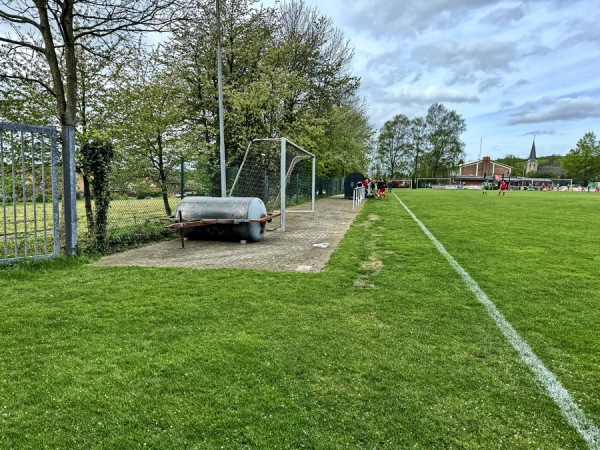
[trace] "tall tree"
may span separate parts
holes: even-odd
[[[402,164],[405,168],[406,157],[410,154],[411,124],[410,119],[404,115],[400,114],[385,123],[379,135],[378,140],[377,152],[378,158],[382,165],[389,172],[389,178],[393,178]]]
[[[222,36],[225,143],[228,165],[235,165],[250,140],[256,137],[265,137],[267,126],[267,112],[271,107],[268,102],[279,92],[263,75],[264,58],[273,32],[273,9],[257,9],[252,6],[253,0],[232,0],[227,2],[221,2]],[[174,29],[172,42],[167,43],[173,56],[173,64],[178,70],[178,75],[185,83],[189,98],[185,120],[197,135],[199,158],[206,162],[208,175],[211,179],[212,190],[216,195],[219,184],[219,152],[218,103],[216,55],[217,40],[214,1],[201,0],[188,5],[185,10],[187,21]]]
[[[464,120],[455,110],[448,110],[443,104],[437,103],[430,106],[425,119],[427,127],[427,135],[428,147],[427,160],[430,177],[435,177],[440,176],[443,172],[447,173],[451,169],[457,165],[464,156],[464,144],[460,139],[461,134],[466,131],[466,125]]]
[[[115,128],[113,135],[118,137],[118,149],[121,154],[121,171],[126,171],[130,180],[132,174],[136,174],[138,180],[159,186],[162,196],[166,215],[172,214],[168,197],[170,184],[182,157],[186,154],[186,130],[184,120],[186,97],[182,83],[170,72],[161,55],[161,47],[148,53],[141,46],[136,53],[132,53],[129,70],[121,79],[121,85],[114,94],[110,108],[118,112],[118,117],[121,124]]]
[[[571,150],[562,160],[562,164],[572,178],[576,179],[586,186],[589,181],[600,179],[600,143],[593,132],[587,132],[578,142],[575,148]]]
[[[353,56],[353,50],[341,32],[334,27],[331,19],[321,14],[316,8],[307,6],[303,0],[292,0],[282,4],[279,9],[278,24],[275,35],[276,45],[271,54],[271,66],[280,68],[284,75],[285,87],[280,132],[287,135],[294,133],[303,122],[322,117],[328,108],[355,95],[359,85],[359,79],[349,75],[349,65]]]
[[[314,128],[315,132],[309,142],[302,142],[306,147],[319,149],[319,156],[317,160],[319,173],[323,176],[330,177],[342,177],[351,172],[360,172],[364,173],[367,169],[369,152],[372,145],[373,130],[366,112],[366,106],[358,101],[354,101],[330,109],[321,126]]]
[[[51,93],[56,103],[57,116],[61,125],[74,127],[78,121],[76,115],[78,86],[77,65],[77,46],[81,46],[87,52],[94,53],[102,46],[111,44],[111,40],[128,38],[129,33],[136,31],[161,31],[173,20],[173,0],[67,0],[59,1],[37,0],[0,0],[0,23],[12,27],[9,36],[0,36],[0,40],[12,55],[15,65],[2,67],[0,77],[4,78],[36,83]],[[30,59],[40,57],[46,62],[51,82],[34,72],[23,70]],[[92,39],[93,46],[84,45],[84,39]]]
[[[228,166],[238,165],[249,140],[256,138],[285,136],[317,154],[320,169],[332,174],[336,160],[343,171],[342,153],[350,148],[348,139],[333,139],[334,130],[340,131],[339,118],[347,113],[360,125],[356,130],[357,142],[364,144],[364,135],[369,133],[368,120],[356,101],[357,79],[348,75],[352,51],[340,32],[333,28],[331,21],[300,1],[287,2],[275,9],[253,7],[254,0],[231,0],[222,9],[223,57],[223,82],[225,117],[225,142]],[[186,13],[189,23],[175,30],[171,47],[179,62],[180,74],[190,91],[187,117],[199,140],[198,149],[208,161],[208,172],[213,178],[212,186],[219,186],[219,156],[218,147],[217,73],[215,62],[216,45],[214,7],[212,3],[202,0],[190,6]],[[335,148],[324,146],[335,143]]]
[[[422,169],[422,161],[424,153],[426,150],[427,135],[426,134],[427,129],[425,119],[421,117],[414,117],[410,123],[410,144],[409,148],[410,152],[407,156],[407,164],[409,172],[415,186],[417,177]]]

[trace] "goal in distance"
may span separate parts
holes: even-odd
[[[390,180],[393,188],[397,188],[402,189],[406,188],[408,189],[412,189],[412,179],[410,178],[400,178],[398,179],[394,179]]]
[[[426,188],[441,189],[445,189],[445,187],[452,184],[451,178],[417,178],[416,183],[418,189]]]
[[[229,192],[229,196],[243,197],[259,197],[265,204],[268,213],[280,213],[280,221],[279,228],[285,232],[286,220],[286,212],[314,212],[315,200],[316,160],[314,155],[291,141],[283,137],[279,138],[256,139],[250,142],[247,148],[235,179]],[[299,209],[289,210],[288,207],[304,204],[310,202],[310,209]]]

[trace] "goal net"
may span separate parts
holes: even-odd
[[[398,179],[395,179],[391,180],[392,186],[394,188],[406,188],[411,189],[412,187],[412,179],[410,178],[402,178]]]
[[[251,141],[247,148],[233,184],[228,195],[239,197],[258,197],[265,203],[268,213],[280,213],[279,222],[273,221],[270,227],[278,227],[285,232],[285,223],[286,213],[295,212],[314,212],[316,160],[315,156],[294,143],[284,138],[274,138],[270,139],[258,139]]]
[[[429,188],[438,189],[444,189],[452,184],[451,182],[451,178],[419,178],[415,181],[417,181],[417,189]]]

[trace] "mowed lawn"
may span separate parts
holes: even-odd
[[[461,279],[392,194],[384,201],[368,200],[323,273],[275,273],[259,271],[88,267],[78,260],[60,260],[30,267],[0,269],[0,448],[90,448],[233,449],[344,448],[585,449],[589,446],[574,430]],[[466,270],[560,381],[592,422],[600,425],[600,239],[597,228],[600,194],[511,192],[503,198],[474,191],[396,190],[402,200]]]

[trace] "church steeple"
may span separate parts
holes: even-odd
[[[535,136],[534,136],[532,145],[527,165],[526,173],[533,172],[537,172],[538,164],[536,153],[535,140]]]

